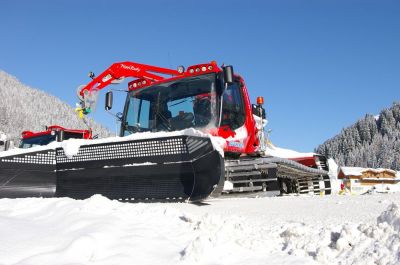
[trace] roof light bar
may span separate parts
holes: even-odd
[[[128,88],[129,90],[133,90],[144,87],[148,85],[151,85],[152,81],[147,79],[141,78],[143,79],[139,79],[132,81],[128,84]]]
[[[217,64],[214,62],[210,62],[212,63],[206,64],[194,65],[189,67],[187,73],[192,74],[197,74],[210,72],[215,70],[219,68],[217,67],[215,68],[213,64]]]

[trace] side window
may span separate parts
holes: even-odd
[[[135,111],[137,108],[135,100],[131,97],[129,100],[129,107],[126,115],[126,121],[128,125],[132,126],[136,124],[135,115]]]
[[[237,129],[243,125],[245,120],[245,113],[243,100],[240,89],[239,84],[236,82],[228,86],[223,95],[222,109],[222,113],[221,126],[229,126],[233,130]]]
[[[137,122],[141,125],[138,125],[142,128],[150,129],[149,128],[149,120],[150,106],[150,102],[142,99],[141,101],[140,99],[140,104]]]
[[[130,100],[126,121],[129,126],[137,126],[143,129],[149,129],[149,121],[150,105],[150,101],[149,101],[142,99],[139,100],[132,97]]]

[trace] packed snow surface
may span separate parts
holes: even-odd
[[[351,196],[301,197],[297,196],[248,198],[220,198],[207,201],[201,204],[171,203],[124,203],[110,200],[97,194],[86,200],[76,200],[65,198],[44,199],[40,198],[14,199],[0,199],[0,264],[41,264],[229,264],[400,264],[400,194],[375,194],[363,196]]]

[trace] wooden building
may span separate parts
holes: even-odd
[[[369,168],[349,167],[340,167],[338,174],[338,179],[342,180],[344,185],[345,191],[354,194],[362,194],[371,191],[383,192],[387,192],[400,191],[400,173],[390,169],[384,169],[380,168],[376,169]]]

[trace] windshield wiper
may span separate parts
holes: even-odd
[[[170,105],[170,107],[178,105],[183,103],[189,100],[187,99],[183,99],[183,100],[174,104]]]
[[[173,131],[175,130],[168,119],[161,113],[160,108],[161,102],[160,104],[161,96],[161,92],[162,91],[158,92],[156,105],[155,114],[156,118],[154,119],[157,120],[157,116],[162,120],[161,125],[167,129],[169,131]],[[157,127],[157,123],[156,121],[155,127]]]

